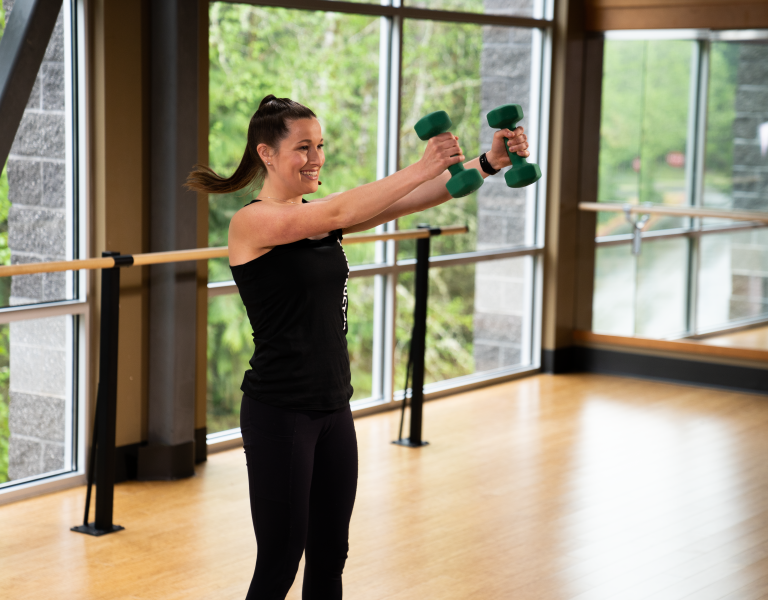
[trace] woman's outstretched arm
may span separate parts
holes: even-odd
[[[443,203],[452,199],[445,186],[450,177],[450,173],[446,171],[437,177],[423,183],[391,205],[379,214],[372,218],[343,229],[345,234],[369,230],[378,225],[412,213],[419,212]],[[513,131],[506,129],[495,132],[491,150],[485,154],[493,169],[500,169],[510,165],[510,161],[505,149],[505,142],[509,139],[509,149],[520,156],[529,157],[527,137],[522,127],[518,127]],[[474,168],[478,170],[484,178],[490,176],[480,168],[479,157],[464,163],[466,169]]]
[[[406,196],[425,182],[438,176],[450,166],[464,159],[456,138],[448,132],[429,139],[423,156],[418,162],[386,178],[341,193],[323,202],[314,202],[306,204],[282,204],[267,202],[251,205],[237,212],[230,223],[229,242],[231,264],[240,264],[261,255],[271,247],[292,242],[337,229],[344,229],[358,223],[367,221],[381,213],[394,202]]]

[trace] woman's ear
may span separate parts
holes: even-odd
[[[264,163],[265,164],[269,164],[271,161],[271,149],[267,145],[262,143],[257,146],[257,152],[259,156]]]

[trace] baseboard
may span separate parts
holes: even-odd
[[[768,394],[768,370],[743,366],[657,356],[636,353],[581,347],[577,347],[572,358],[574,371],[627,376],[753,393]]]
[[[203,428],[196,429],[194,434],[195,442],[195,464],[199,464],[206,461],[208,452],[207,445],[207,427],[201,427]]]
[[[541,372],[549,374],[553,374],[570,373],[578,370],[578,352],[582,349],[572,346],[560,348],[553,350],[544,349],[541,353]]]
[[[141,481],[162,480],[174,480],[193,476],[195,473],[194,469],[195,459],[195,443],[193,440],[188,442],[176,445],[150,444],[139,446],[138,460],[137,479]]]
[[[134,480],[137,478],[138,458],[140,443],[136,443],[122,446],[115,447],[115,483],[119,483],[130,480]]]

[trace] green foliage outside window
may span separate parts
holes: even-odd
[[[210,8],[210,164],[221,175],[231,175],[243,155],[249,121],[262,98],[268,94],[291,98],[308,106],[317,114],[323,127],[326,156],[320,192],[307,200],[376,180],[380,19],[372,17],[215,3]],[[213,298],[209,304],[208,343],[208,430],[214,432],[238,426],[240,384],[253,348],[251,329],[238,295]],[[349,280],[350,308],[348,341],[356,399],[371,396],[373,283],[367,278]],[[209,244],[227,245],[227,227],[234,213],[256,196],[253,189],[234,194],[209,197]],[[350,265],[374,262],[372,244],[345,246]],[[226,261],[210,261],[210,281],[232,279]]]
[[[432,383],[475,373],[473,327],[475,287],[475,264],[453,267],[430,269],[425,357],[425,384]],[[414,292],[414,273],[410,272],[401,275],[398,280],[395,360],[394,367],[394,389],[398,390],[404,387],[410,340],[413,326]]]
[[[248,123],[261,98],[269,93],[290,97],[314,109],[323,127],[326,155],[320,196],[376,180],[380,18],[219,3],[212,3],[210,11],[210,165],[223,176],[232,173],[242,157]],[[413,134],[413,125],[421,116],[435,110],[447,110],[455,124],[454,130],[468,159],[479,155],[481,78],[480,63],[483,44],[483,27],[476,25],[407,20],[404,27],[401,105],[402,110],[400,167],[404,167],[420,159],[425,145]],[[440,381],[473,372],[474,267],[434,269],[430,276],[429,338],[426,381]],[[238,295],[214,298],[209,305],[208,346],[208,431],[213,432],[237,426],[241,380],[253,347],[251,331]],[[349,281],[350,307],[348,342],[355,391],[354,400],[371,395],[371,369],[373,334],[373,277]],[[471,234],[433,239],[433,255],[475,250],[477,199],[474,194],[399,220],[402,230],[428,220],[433,225],[469,224]],[[401,387],[412,321],[412,273],[399,276],[396,327],[395,388]],[[229,220],[255,194],[247,192],[209,198],[210,245],[226,245]],[[373,244],[345,246],[350,265],[373,263]],[[225,261],[210,261],[210,282],[232,279]],[[398,257],[413,256],[414,243],[401,243]]]
[[[425,145],[415,134],[413,126],[420,117],[437,110],[447,111],[454,124],[453,132],[458,138],[467,160],[478,156],[481,122],[481,84],[480,65],[483,43],[483,29],[478,25],[409,20],[404,25],[403,55],[401,143],[401,164],[405,166],[419,160]],[[474,283],[474,266],[431,269],[428,308],[428,328],[425,361],[425,383],[431,383],[475,372],[473,349]],[[470,234],[433,238],[431,242],[431,254],[450,254],[475,250],[477,241],[477,193],[464,198],[454,199],[431,209],[401,218],[398,227],[406,230],[424,222],[434,226],[469,224]],[[395,366],[395,390],[403,387],[413,318],[413,273],[405,273],[398,278],[397,295]],[[415,241],[399,243],[399,258],[415,257]]]
[[[419,160],[426,146],[416,135],[413,128],[418,119],[431,112],[441,110],[447,111],[454,125],[452,132],[459,137],[459,142],[468,160],[479,155],[479,145],[481,122],[480,100],[481,90],[480,62],[483,43],[482,27],[477,25],[415,20],[407,20],[404,26],[401,108],[400,155],[401,166],[406,166]],[[431,209],[401,218],[398,225],[402,229],[409,229],[424,221],[434,226],[468,224],[471,231],[466,235],[439,237],[432,240],[432,254],[447,254],[470,251],[476,249],[477,193],[465,197],[452,200]],[[407,241],[399,244],[399,258],[415,257],[415,242]]]
[[[306,105],[317,114],[323,127],[326,161],[321,177],[323,184],[318,193],[308,196],[307,200],[344,190],[375,180],[377,153],[379,35],[380,22],[377,18],[362,16],[213,3],[210,10],[210,126],[209,145],[211,167],[222,175],[230,175],[239,163],[245,148],[248,125],[262,98],[269,94],[292,99]],[[254,190],[245,190],[236,194],[211,196],[209,204],[209,240],[212,245],[226,245],[228,224],[234,213],[255,196]],[[351,265],[373,262],[372,246],[350,246],[347,252]],[[210,281],[232,279],[226,262],[211,264]]]

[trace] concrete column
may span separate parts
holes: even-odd
[[[155,0],[150,5],[151,52],[150,217],[150,250],[157,251],[194,248],[197,244],[197,195],[182,188],[187,175],[198,159],[198,3],[181,0]],[[191,262],[154,266],[150,272],[149,380],[148,445],[139,450],[138,479],[171,479],[194,475],[196,328],[196,264]]]
[[[17,264],[65,259],[70,242],[66,204],[65,166],[67,156],[65,118],[64,28],[62,11],[59,16],[9,155],[7,169],[10,207],[8,214],[8,246],[11,252],[11,264]],[[65,468],[66,444],[69,415],[67,410],[70,387],[67,374],[68,358],[72,351],[67,316],[11,323],[9,327],[10,378],[9,383],[9,425],[10,433],[8,478],[15,480]],[[70,298],[72,292],[64,273],[12,277],[9,301],[12,306]],[[12,10],[14,0],[2,0],[7,20]]]
[[[734,143],[733,188],[733,210],[768,211],[768,149],[761,148],[759,129],[768,125],[768,43],[741,43],[740,50],[735,103],[736,117],[733,127]],[[762,229],[732,236],[731,249],[731,268],[732,288],[729,311],[729,319],[746,318],[768,313],[768,236]]]
[[[516,364],[520,361],[524,319],[528,317],[524,300],[526,292],[526,277],[523,259],[477,263],[475,279],[474,353],[476,371],[483,371]],[[481,153],[490,149],[494,131],[487,126],[486,116],[489,111],[502,104],[520,103],[527,112],[530,95],[532,33],[528,30],[504,27],[484,26],[481,62]],[[525,242],[526,220],[526,189],[509,189],[501,174],[486,180],[478,195],[477,250],[521,245]],[[514,8],[514,15],[532,11],[533,0],[518,0]],[[499,4],[498,0],[485,0],[486,9]],[[511,8],[509,2],[503,2],[504,8]],[[520,124],[527,126],[527,119]]]

